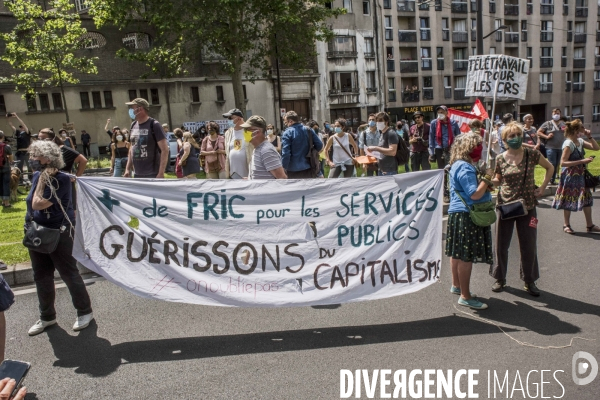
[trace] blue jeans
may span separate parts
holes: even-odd
[[[558,170],[558,166],[559,166],[562,153],[562,149],[553,149],[547,148],[547,158],[550,163],[554,166],[554,172],[552,176],[551,181],[553,183],[555,183],[556,177]]]
[[[115,158],[115,162],[114,167],[113,177],[122,177],[124,172],[124,168],[121,165],[121,158]]]
[[[390,171],[388,172],[379,170],[378,172],[378,176],[388,176],[395,175],[398,173],[395,171]]]

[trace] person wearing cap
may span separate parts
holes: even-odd
[[[29,182],[28,176],[24,174],[23,167],[28,164],[29,157],[28,152],[28,148],[31,142],[31,136],[27,127],[24,122],[20,119],[16,113],[7,114],[8,124],[10,125],[17,140],[17,144],[16,149],[15,156],[18,162],[17,166],[21,172],[21,176],[20,178],[21,182]],[[18,129],[13,125],[10,118],[15,117],[19,122]]]
[[[461,133],[457,123],[448,117],[448,108],[443,105],[436,107],[437,118],[431,122],[430,126],[429,147],[430,153],[434,155],[439,169],[444,169],[450,160],[450,148],[452,145],[454,138],[458,136]],[[444,180],[444,202],[450,202],[447,176],[446,173]]]
[[[414,113],[413,118],[416,123],[411,126],[409,134],[410,154],[411,171],[430,170],[431,166],[429,162],[429,154],[427,145],[429,142],[430,124],[424,122],[424,114],[419,111]]]
[[[251,117],[240,126],[244,129],[245,140],[252,144],[253,148],[253,154],[251,160],[249,176],[249,180],[266,179],[287,179],[287,176],[282,166],[281,157],[279,153],[268,139],[266,132],[267,126],[265,118],[256,115]]]
[[[309,152],[310,140],[308,135],[312,136],[313,147],[319,152],[324,148],[323,143],[319,137],[313,130],[306,127],[300,123],[300,118],[296,112],[292,111],[288,111],[283,118],[284,123],[287,127],[282,136],[282,164],[286,172],[289,179],[308,179],[314,177],[309,158],[306,157]]]
[[[89,157],[91,156],[90,145],[91,141],[91,137],[89,133],[88,134],[86,130],[82,130],[81,133],[81,139],[82,143],[83,153],[85,157]]]
[[[142,98],[137,98],[125,104],[129,107],[129,116],[134,121],[131,126],[130,141],[131,144],[126,169],[123,175],[125,177],[130,177],[132,170],[135,171],[135,178],[164,178],[164,174],[169,158],[169,147],[164,133],[161,124],[153,118],[148,115],[149,105],[148,101]]]
[[[224,114],[223,117],[229,120],[229,127],[225,133],[225,143],[226,157],[225,170],[227,179],[241,179],[249,176],[250,164],[252,158],[253,146],[251,143],[244,140],[244,129],[241,125],[245,122],[241,110],[235,108]]]

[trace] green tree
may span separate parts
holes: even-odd
[[[138,56],[129,55],[128,58],[143,59],[154,69],[160,62],[184,73],[186,63],[201,56],[199,49],[205,54],[219,55],[222,71],[231,76],[236,107],[245,112],[245,102],[242,83],[244,76],[251,80],[266,73],[271,68],[271,60],[276,56],[284,63],[299,70],[304,69],[315,55],[315,42],[329,39],[333,34],[326,24],[326,20],[344,13],[345,9],[328,9],[326,0],[176,0],[167,3],[161,0],[109,0],[88,0],[97,25],[116,23],[121,28],[144,21],[150,25],[159,39],[153,45],[163,57]],[[173,54],[172,49],[177,47],[179,51]]]
[[[67,122],[70,122],[64,88],[65,84],[77,84],[80,80],[74,75],[79,74],[97,74],[97,69],[94,63],[95,58],[79,55],[78,50],[86,46],[85,35],[88,31],[81,26],[81,21],[78,13],[74,12],[74,4],[68,0],[50,0],[47,12],[39,4],[26,0],[14,0],[5,4],[17,20],[16,26],[8,33],[0,33],[0,39],[6,43],[5,53],[0,56],[1,60],[9,63],[15,71],[12,75],[0,78],[0,82],[14,83],[17,91],[23,91],[27,94],[35,94],[36,88],[40,87],[60,87]]]

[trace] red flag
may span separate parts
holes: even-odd
[[[470,131],[471,129],[468,124],[472,119],[477,119],[481,121],[484,119],[477,115],[449,108],[448,109],[448,116],[450,120],[454,120],[458,124],[460,131],[464,133]]]
[[[473,106],[471,113],[476,115],[482,118],[483,119],[489,119],[489,116],[484,106],[479,99],[476,99],[476,100]]]

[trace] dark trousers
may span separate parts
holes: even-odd
[[[91,303],[90,298],[83,280],[77,268],[76,261],[72,256],[73,240],[69,236],[69,228],[60,234],[60,239],[57,248],[53,253],[47,254],[38,253],[30,249],[29,252],[39,301],[40,317],[41,321],[51,321],[56,318],[55,299],[54,270],[57,270],[61,278],[66,285],[70,293],[74,307],[76,308],[78,317],[92,312]]]
[[[410,152],[410,162],[412,171],[419,171],[420,169],[425,170],[430,170],[431,166],[429,162],[429,154],[426,150],[425,152]]]
[[[378,164],[376,163],[372,164],[366,164],[367,166],[365,170],[365,176],[377,176],[378,174]]]
[[[508,263],[508,252],[512,237],[514,226],[516,225],[520,251],[521,255],[520,272],[521,280],[527,283],[535,282],[539,277],[539,270],[537,254],[537,214],[535,207],[526,215],[522,217],[506,220],[501,220],[498,212],[495,230],[495,258],[496,264],[490,267],[490,275],[496,279],[506,279]]]
[[[347,165],[345,166],[346,170],[342,172],[342,167],[340,166],[334,167],[336,168],[331,168],[329,174],[328,178],[338,178],[339,176],[343,174],[344,178],[349,178],[353,176],[354,169],[354,165]]]
[[[10,170],[6,170],[8,171],[0,171],[0,191],[2,199],[3,200],[9,200],[10,198],[10,182],[11,174]]]
[[[17,160],[18,161],[17,166],[21,172],[21,182],[25,180],[25,181],[30,180],[23,174],[24,165],[28,162],[29,158],[27,151],[17,151],[15,155]]]
[[[85,157],[90,157],[91,153],[90,146],[89,142],[88,144],[83,143],[85,144],[82,144],[83,149],[83,153]]]
[[[287,171],[288,180],[289,179],[309,179],[313,178],[312,173],[312,169],[306,169],[308,170],[298,171]]]
[[[444,169],[450,160],[450,153],[449,148],[445,149],[439,148],[435,148],[434,153],[438,167],[438,169]],[[448,173],[445,171],[444,178],[444,196],[449,197]]]

